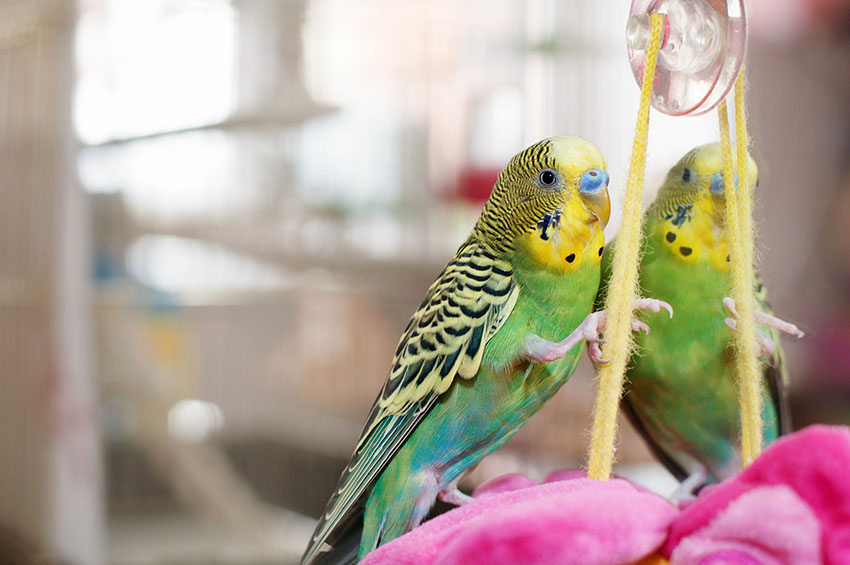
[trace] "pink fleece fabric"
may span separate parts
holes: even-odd
[[[608,565],[634,563],[660,549],[673,565],[709,565],[850,564],[850,429],[843,427],[813,426],[775,441],[749,468],[721,484],[704,489],[698,498],[678,511],[666,500],[619,477],[603,483],[587,479],[581,471],[559,471],[551,474],[543,485],[519,474],[506,475],[485,483],[475,491],[476,501],[442,515],[374,551],[361,562],[366,565],[391,564],[477,565],[495,563]]]
[[[439,516],[371,553],[362,561],[363,565],[393,564],[478,565],[498,563],[608,565],[633,563],[658,549],[666,537],[668,526],[678,512],[667,500],[620,478],[601,483],[583,477],[537,484],[521,475],[508,475],[478,487],[475,501]]]
[[[674,565],[710,565],[722,563],[795,563],[850,564],[850,433],[847,428],[817,425],[777,440],[749,467],[731,479],[704,491],[696,501],[688,505],[674,521],[662,552]]]
[[[717,565],[724,564],[757,565],[776,565],[791,564],[804,565],[820,563],[820,524],[809,506],[791,489],[784,485],[759,487],[746,492],[730,503],[728,507],[704,528],[683,539],[673,552],[670,560],[672,564]]]

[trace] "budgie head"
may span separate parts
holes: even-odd
[[[723,212],[725,208],[725,193],[726,183],[724,177],[721,147],[720,143],[712,143],[697,147],[688,152],[669,172],[664,184],[660,189],[653,207],[664,215],[674,213],[683,206],[693,206],[696,213],[710,213],[721,226],[723,222]],[[747,185],[752,191],[757,181],[758,173],[757,166],[748,154],[748,174]]]
[[[728,270],[730,259],[727,247],[725,212],[725,192],[727,185],[724,181],[721,147],[718,142],[695,148],[686,154],[670,171],[653,204],[647,212],[645,227],[645,233],[658,243],[658,248],[666,250],[666,253],[652,255],[656,258],[661,256],[694,265],[709,265],[715,270],[721,272]],[[748,189],[754,188],[757,178],[757,169],[753,160],[748,155]]]
[[[559,218],[563,215],[588,224],[601,224],[600,230],[609,222],[610,204],[607,188],[609,179],[604,158],[596,146],[582,138],[570,136],[556,136],[538,142],[516,155],[501,172],[474,231],[482,241],[497,249],[508,247],[518,236],[535,232],[546,218]]]

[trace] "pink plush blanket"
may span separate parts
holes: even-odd
[[[446,513],[374,551],[363,560],[363,565],[448,564],[480,565],[496,563],[609,565],[662,563],[704,565],[737,564],[850,564],[850,469],[850,428],[813,426],[774,442],[751,466],[728,481],[703,490],[699,497],[678,509],[667,500],[619,477],[603,483],[585,478],[580,471],[556,471],[541,484],[520,475],[507,475],[481,486],[474,494],[476,501]]]

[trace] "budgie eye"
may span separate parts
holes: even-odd
[[[724,192],[725,185],[722,173],[718,172],[713,175],[710,182],[710,189],[712,193],[720,195]]]
[[[554,171],[550,169],[545,169],[539,173],[538,177],[538,181],[542,186],[547,187],[552,187],[556,185],[558,181],[558,174]]]
[[[685,167],[682,174],[682,181],[688,183],[691,181],[692,177],[692,169],[688,167]]]

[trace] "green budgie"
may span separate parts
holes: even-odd
[[[599,362],[599,333],[604,326],[605,312],[591,313],[598,288],[605,227],[609,217],[608,178],[603,157],[594,145],[580,138],[559,136],[540,141],[515,156],[501,173],[473,231],[430,288],[400,339],[388,378],[371,411],[355,451],[327,505],[301,563],[319,562],[349,563],[417,526],[426,517],[437,497],[458,505],[470,499],[456,488],[460,475],[503,444],[562,386],[575,369],[587,339],[591,358]],[[656,310],[668,306],[660,301],[638,300],[634,308]]]
[[[623,407],[656,455],[679,480],[685,480],[678,494],[683,496],[702,484],[724,480],[741,468],[739,407],[735,378],[732,342],[736,323],[734,301],[727,297],[731,287],[725,225],[725,187],[720,144],[699,146],[685,155],[671,170],[656,199],[644,215],[643,250],[640,266],[640,287],[646,295],[664,299],[677,311],[674,319],[655,322],[652,334],[637,336],[638,352],[630,362]],[[761,281],[756,282],[757,320],[764,364],[763,442],[766,446],[790,427],[785,394],[787,377],[778,338],[779,330],[801,337],[800,329],[771,315]],[[757,180],[757,167],[750,157],[745,186],[752,191]],[[612,252],[607,248],[603,260],[603,287],[610,273]]]

